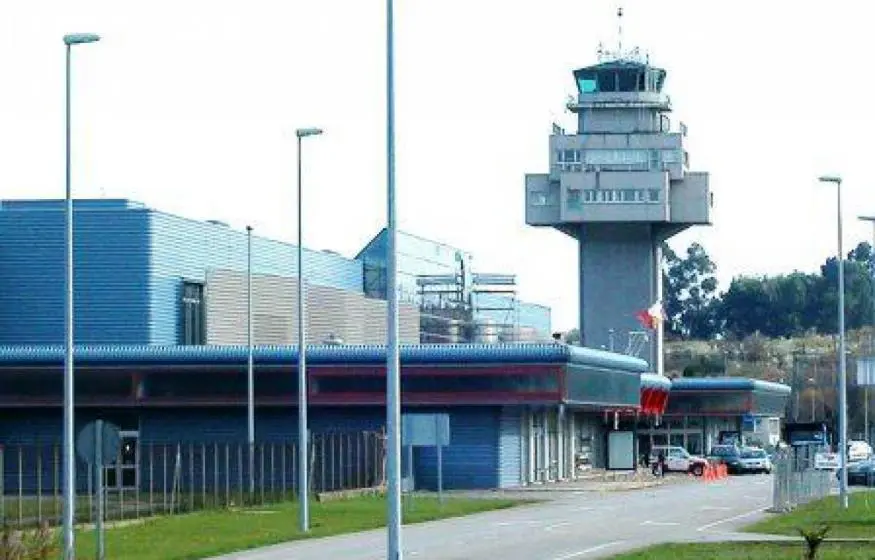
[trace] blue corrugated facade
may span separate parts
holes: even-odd
[[[458,408],[450,411],[451,444],[442,451],[443,483],[447,489],[477,489],[515,486],[520,484],[519,450],[521,445],[519,412],[498,407]],[[209,410],[152,410],[140,412],[138,425],[125,428],[139,430],[141,486],[144,490],[150,471],[159,472],[166,451],[172,463],[175,446],[180,444],[185,466],[191,454],[198,465],[204,449],[208,450],[206,459],[212,460],[214,451],[224,455],[225,446],[229,446],[231,459],[227,467],[234,482],[238,478],[237,455],[243,450],[246,434],[245,409],[234,408]],[[4,467],[4,488],[17,490],[19,467],[25,474],[22,482],[25,491],[35,491],[37,486],[37,472],[42,472],[42,488],[49,489],[60,465],[61,414],[47,411],[9,414],[0,419],[0,436]],[[330,439],[333,434],[357,434],[364,431],[379,433],[385,428],[385,409],[368,407],[355,409],[318,409],[311,412],[310,427],[313,433]],[[256,419],[256,440],[260,446],[278,446],[294,444],[297,440],[297,415],[294,410],[259,410]],[[437,489],[437,456],[435,448],[416,448],[414,456],[414,476],[417,488]],[[87,488],[87,469],[80,463],[77,474],[80,488]],[[77,415],[77,428],[94,418],[94,413]],[[332,465],[327,464],[325,478],[331,477]],[[225,468],[221,459],[217,467],[223,474]],[[294,468],[292,461],[288,461],[287,470]],[[38,455],[43,464],[37,469]],[[438,411],[418,409],[409,412]]]
[[[149,296],[145,280],[148,274],[148,211],[124,201],[77,201],[74,216],[74,240],[75,332],[77,341],[83,343],[140,343],[149,341]],[[4,344],[46,344],[62,342],[64,333],[65,271],[65,224],[63,203],[51,201],[2,202],[0,209],[0,341]]]
[[[182,280],[204,281],[209,269],[246,270],[247,242],[246,233],[220,224],[201,222],[153,211],[150,215],[149,224],[150,253],[149,257],[150,303],[152,311],[150,325],[150,344],[174,344],[179,342],[181,325],[177,312],[182,293]],[[362,292],[362,263],[335,254],[305,250],[305,272],[310,282],[356,292]],[[258,274],[294,276],[297,272],[296,246],[259,237],[253,237],[253,271]]]
[[[74,271],[75,339],[80,344],[179,344],[182,280],[202,281],[211,267],[242,271],[246,269],[246,233],[217,223],[199,222],[153,210],[127,200],[76,200],[74,204]],[[3,201],[0,209],[0,344],[55,344],[63,342],[65,282],[65,209],[63,201]],[[314,283],[362,293],[362,263],[335,254],[307,250],[307,277]],[[291,276],[298,271],[295,246],[255,236],[253,240],[253,268],[256,273]]]

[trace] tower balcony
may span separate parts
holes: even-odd
[[[631,92],[611,91],[612,92],[581,93],[576,96],[569,96],[566,106],[569,111],[576,113],[588,109],[615,109],[638,108],[655,109],[661,112],[671,112],[672,105],[670,96],[660,92],[645,92],[635,91]]]
[[[581,223],[661,223],[683,225],[710,224],[712,200],[707,173],[687,173],[682,181],[672,181],[669,172],[651,171],[616,172],[595,173],[585,172],[561,173],[559,181],[553,181],[548,174],[526,175],[526,221],[528,225],[553,226]]]

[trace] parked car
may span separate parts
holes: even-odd
[[[871,458],[864,460],[849,464],[847,469],[848,485],[854,485],[875,486],[875,459]],[[840,478],[840,470],[836,476]]]
[[[873,454],[873,449],[866,441],[858,440],[852,440],[848,442],[848,460],[852,463],[869,459]]]
[[[725,464],[729,474],[737,474],[743,471],[741,460],[741,450],[734,445],[716,445],[711,448],[710,452],[707,456],[708,460],[721,464]]]
[[[649,459],[650,459],[651,468],[656,472],[658,467],[658,458],[661,451],[665,458],[665,471],[684,472],[691,473],[696,476],[701,476],[704,472],[705,468],[707,464],[707,460],[699,456],[691,455],[684,447],[678,446],[654,446],[651,450]]]
[[[768,455],[765,450],[758,448],[743,448],[740,453],[740,463],[739,472],[745,472],[762,473],[769,474],[772,469],[772,463]]]

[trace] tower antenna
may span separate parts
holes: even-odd
[[[623,29],[622,25],[623,9],[622,4],[620,4],[617,9],[618,27],[618,46],[617,53],[623,53],[622,45],[622,41]]]

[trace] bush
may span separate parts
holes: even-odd
[[[0,560],[46,560],[55,555],[57,549],[55,532],[44,522],[39,528],[29,531],[18,531],[11,529],[8,525],[4,525],[0,538]]]

